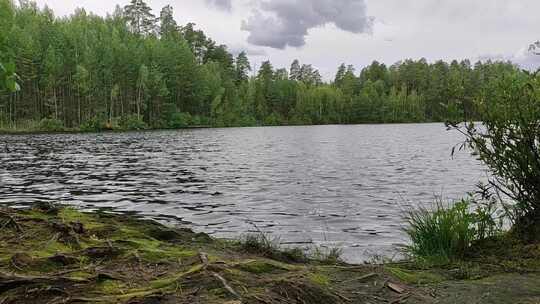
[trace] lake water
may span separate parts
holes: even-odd
[[[452,160],[451,148],[462,140],[456,132],[447,132],[443,124],[406,124],[396,125],[325,126],[188,130],[123,133],[0,136],[0,204],[26,204],[42,201],[62,202],[90,208],[111,207],[118,211],[132,212],[169,222],[183,224],[218,237],[237,237],[247,232],[261,230],[280,237],[284,244],[307,246],[311,244],[342,247],[348,262],[362,262],[374,255],[392,255],[396,246],[407,241],[402,231],[405,211],[420,204],[429,204],[439,194],[448,199],[464,197],[486,173],[482,166],[465,152],[459,153]]]

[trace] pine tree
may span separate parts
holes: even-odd
[[[131,0],[131,3],[124,8],[124,16],[129,25],[132,32],[138,35],[148,35],[156,33],[157,21],[156,16],[152,14],[152,9],[142,0]]]
[[[248,73],[252,70],[251,67],[249,60],[247,57],[246,53],[243,51],[238,54],[238,55],[235,61],[235,71],[236,81],[237,85],[243,82],[248,81],[249,77]]]
[[[300,64],[298,60],[294,60],[291,66],[289,75],[289,79],[295,81],[300,81],[301,75],[301,69]]]
[[[335,77],[334,83],[336,87],[341,88],[343,85],[343,80],[345,76],[346,71],[346,67],[344,63],[342,63],[339,67]]]
[[[174,19],[173,9],[172,6],[168,5],[161,10],[159,19],[160,21],[160,36],[163,38],[169,38],[173,35],[178,32],[179,28],[178,25]]]

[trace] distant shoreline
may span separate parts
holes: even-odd
[[[306,127],[329,126],[367,126],[371,125],[375,126],[384,125],[416,125],[439,124],[443,124],[446,122],[431,121],[433,122],[395,122],[397,123],[383,122],[378,123],[374,122],[353,124],[308,124],[264,125],[242,126],[213,126],[209,125],[201,126],[189,126],[182,128],[162,128],[132,129],[103,130],[97,131],[83,131],[79,129],[67,129],[59,131],[32,130],[20,129],[10,130],[12,129],[0,129],[0,135],[37,135],[60,134],[96,134],[119,133],[142,132],[172,131],[206,129],[225,129],[248,128],[261,128],[284,127]]]

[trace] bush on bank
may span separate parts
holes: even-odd
[[[540,77],[537,73],[531,74],[516,73],[512,75],[500,76],[498,80],[490,84],[476,102],[481,117],[482,125],[472,122],[464,124],[454,123],[448,123],[449,128],[457,130],[463,134],[466,139],[464,146],[470,148],[475,156],[490,169],[492,177],[490,183],[496,193],[500,193],[511,199],[514,203],[508,215],[512,222],[512,234],[518,239],[532,243],[540,242]]]
[[[503,221],[498,215],[494,204],[474,201],[475,200],[462,200],[453,204],[446,205],[438,200],[432,209],[422,207],[408,212],[408,226],[405,230],[411,241],[411,245],[405,247],[405,252],[415,260],[421,262],[431,264],[446,264],[463,258],[473,243],[499,235],[502,231]]]

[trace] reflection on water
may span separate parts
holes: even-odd
[[[448,198],[457,198],[474,189],[474,184],[486,174],[481,166],[464,152],[451,159],[450,149],[461,140],[457,134],[449,132],[440,124],[403,125],[327,126],[228,129],[213,129],[106,134],[0,136],[0,204],[25,204],[41,201],[57,201],[92,207],[113,207],[117,210],[135,212],[163,220],[183,223],[219,237],[235,237],[258,228],[278,235],[287,244],[304,244],[309,241],[319,245],[342,246],[348,259],[354,262],[362,261],[371,255],[391,252],[395,245],[406,241],[402,232],[404,210],[417,204],[429,202],[442,193]]]

